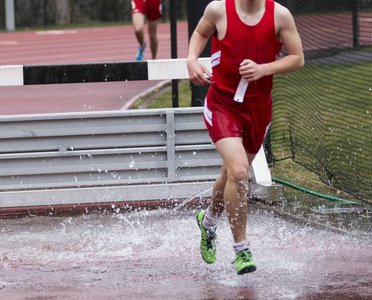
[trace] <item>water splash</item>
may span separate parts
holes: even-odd
[[[210,195],[210,193],[213,189],[213,187],[211,188],[209,188],[190,197],[191,198],[186,199],[181,203],[173,208],[174,211],[178,211],[180,209],[185,207],[188,203],[197,198],[200,198],[206,195]]]
[[[217,262],[211,265],[204,264],[199,253],[200,233],[194,217],[199,213],[194,208],[182,205],[183,209],[163,209],[113,213],[96,213],[65,217],[30,217],[18,219],[0,219],[0,230],[2,242],[0,246],[0,263],[1,281],[0,294],[7,291],[28,293],[32,291],[49,295],[51,289],[65,291],[61,299],[76,295],[89,295],[84,298],[101,299],[103,291],[110,291],[108,298],[114,299],[125,293],[127,299],[147,299],[148,295],[153,299],[206,299],[243,298],[266,299],[294,299],[304,296],[309,291],[350,288],[350,282],[360,290],[366,285],[372,270],[371,252],[372,244],[355,238],[290,222],[276,216],[269,210],[251,209],[248,220],[248,238],[251,242],[251,248],[258,270],[248,276],[238,276],[231,262],[234,258],[230,228],[224,213],[218,223]]]

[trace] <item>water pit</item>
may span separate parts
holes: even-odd
[[[249,214],[248,229],[252,253],[258,268],[256,272],[242,276],[237,275],[231,262],[234,258],[231,236],[225,213],[221,218],[218,228],[217,262],[212,265],[204,264],[199,253],[199,233],[195,217],[200,207],[184,207],[180,209],[162,209],[109,213],[100,212],[71,216],[46,216],[0,219],[0,298],[9,299],[123,299],[322,299],[370,299],[372,295],[372,241],[355,235],[318,228],[281,217],[269,207],[255,203],[250,203],[251,210]]]

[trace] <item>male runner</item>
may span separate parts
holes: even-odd
[[[147,17],[148,25],[148,29],[150,40],[150,46],[152,57],[152,59],[156,59],[158,46],[157,30],[158,22],[162,15],[162,7],[161,0],[132,0],[132,20],[135,32],[136,37],[139,43],[138,52],[136,58],[138,60],[142,60],[146,46],[144,39],[144,33],[145,17]]]
[[[272,101],[271,92],[274,74],[285,73],[299,70],[304,64],[304,59],[301,41],[291,14],[285,7],[271,0],[226,0],[224,1],[213,1],[208,4],[190,40],[187,64],[191,81],[197,85],[211,84],[204,104],[204,119],[211,137],[223,160],[220,175],[214,185],[211,202],[208,208],[198,214],[197,221],[201,231],[201,242],[200,249],[202,257],[207,263],[213,263],[216,258],[216,221],[225,208],[234,240],[233,248],[236,254],[236,270],[239,275],[256,270],[246,235],[247,213],[247,187],[249,176],[249,167],[260,148],[272,117]],[[205,47],[208,39],[212,34],[212,74],[197,60]],[[278,60],[282,44],[286,48],[288,55]]]

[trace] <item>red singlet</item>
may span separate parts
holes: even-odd
[[[147,19],[151,21],[156,21],[160,19],[162,15],[162,4],[161,0],[133,0],[131,1],[132,5],[132,14],[139,13],[146,15]]]
[[[213,83],[208,92],[205,103],[204,114],[204,119],[213,142],[217,142],[220,138],[233,137],[242,137],[244,147],[248,153],[254,154],[259,151],[267,129],[271,121],[272,111],[272,104],[271,91],[273,83],[273,76],[266,76],[254,82],[249,83],[246,91],[240,98],[241,103],[234,100],[241,78],[239,71],[240,63],[245,59],[250,59],[259,64],[275,61],[279,55],[282,44],[278,42],[275,30],[274,12],[275,4],[272,0],[266,0],[265,13],[257,25],[249,26],[242,22],[236,11],[234,0],[226,0],[227,28],[225,37],[220,41],[215,33],[212,39],[212,59]]]

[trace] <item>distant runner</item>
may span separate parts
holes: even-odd
[[[143,58],[146,45],[144,38],[144,33],[145,17],[147,17],[148,25],[148,29],[150,40],[150,46],[152,57],[152,59],[156,59],[158,46],[157,30],[158,22],[162,15],[162,5],[161,0],[132,0],[132,20],[135,32],[136,37],[139,43],[138,52],[136,58],[138,60],[142,60]]]

